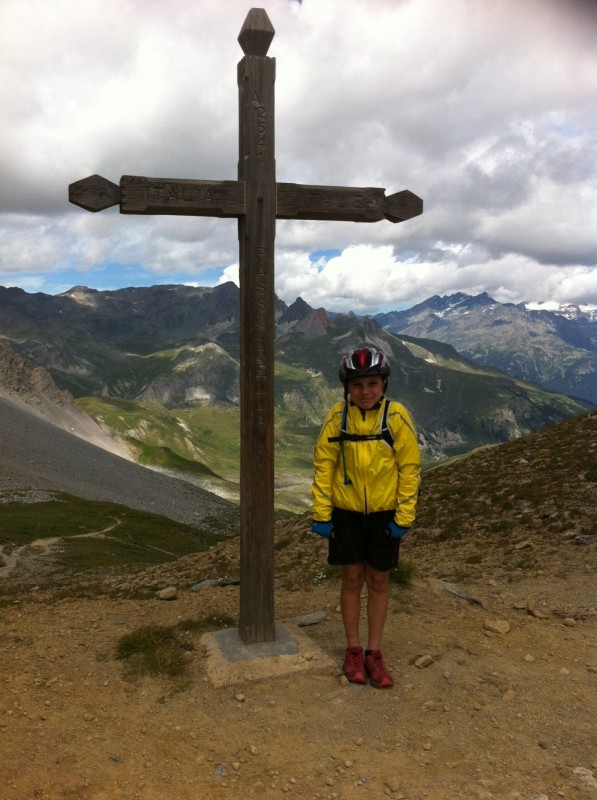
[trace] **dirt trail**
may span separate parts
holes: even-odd
[[[10,552],[5,552],[4,546],[0,544],[0,562],[4,565],[0,567],[0,579],[8,576],[20,569],[36,572],[38,564],[52,559],[52,555],[64,540],[64,536],[40,538],[20,547],[10,548]],[[111,538],[106,535],[120,525],[121,521],[117,519],[114,523],[99,531],[95,531],[82,534],[74,534],[68,539],[82,539],[89,538],[102,539]]]

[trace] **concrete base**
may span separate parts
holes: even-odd
[[[329,673],[333,675],[338,673],[338,665],[297,627],[287,623],[283,625],[275,623],[275,641],[248,645],[243,644],[236,628],[205,634],[201,637],[201,643],[207,648],[207,674],[214,687],[222,687],[250,681],[282,676],[296,672],[309,670]]]

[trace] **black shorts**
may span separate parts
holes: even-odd
[[[332,514],[332,520],[334,524],[334,535],[329,538],[328,561],[329,565],[346,565],[367,564],[379,571],[387,571],[398,566],[400,538],[391,538],[385,531],[389,523],[394,517],[394,511],[383,511],[366,514],[334,508]]]

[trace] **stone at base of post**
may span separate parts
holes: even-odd
[[[297,627],[290,624],[275,623],[275,641],[246,645],[241,641],[237,629],[228,629],[205,634],[201,638],[201,643],[207,648],[207,673],[212,684],[217,688],[257,680],[268,679],[306,670],[326,673],[332,676],[338,674],[338,665]]]

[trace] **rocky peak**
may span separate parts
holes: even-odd
[[[280,319],[281,322],[291,322],[300,320],[310,314],[314,310],[299,296],[290,306],[286,308]]]
[[[0,391],[9,396],[17,397],[27,403],[35,405],[47,401],[60,405],[67,406],[73,406],[73,398],[71,394],[58,388],[49,374],[44,368],[36,366],[4,345],[0,345]]]
[[[309,338],[316,337],[324,335],[329,324],[329,319],[325,309],[321,308],[316,310],[309,310],[309,313],[300,320],[296,326],[296,330],[304,334]]]

